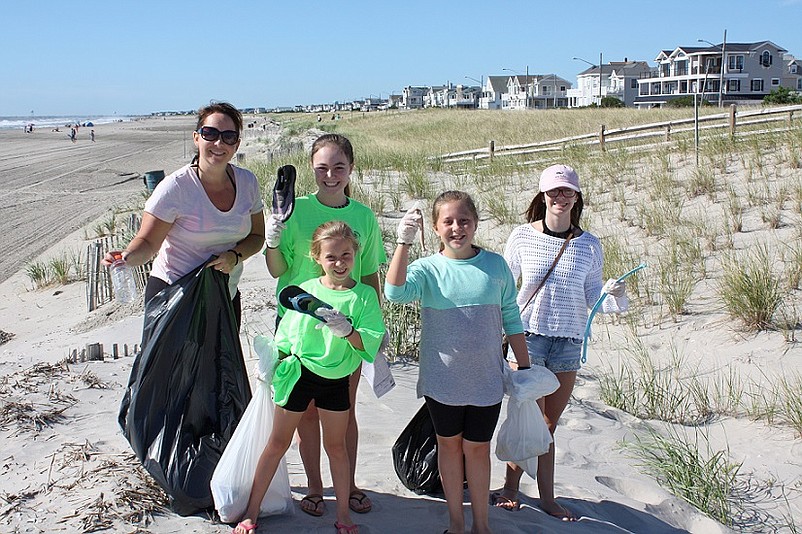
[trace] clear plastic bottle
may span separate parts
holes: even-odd
[[[128,267],[121,254],[114,254],[115,260],[110,267],[110,273],[113,289],[115,299],[120,303],[124,304],[132,302],[138,297],[138,292],[132,270]]]

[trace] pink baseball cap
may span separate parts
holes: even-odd
[[[578,175],[572,167],[561,164],[556,164],[544,169],[541,174],[539,184],[539,190],[543,192],[562,187],[569,188],[577,192],[581,192]]]

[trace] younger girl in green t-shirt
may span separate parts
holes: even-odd
[[[337,518],[335,525],[339,534],[356,533],[358,528],[351,521],[349,508],[350,470],[345,438],[350,404],[348,376],[358,368],[362,360],[373,362],[385,331],[377,295],[374,288],[352,279],[351,274],[359,244],[352,228],[340,221],[330,221],[319,226],[314,232],[311,245],[311,256],[322,269],[324,275],[299,284],[302,289],[332,306],[332,310],[321,308],[316,312],[325,322],[293,310],[287,310],[276,332],[275,342],[281,358],[273,378],[275,413],[273,427],[267,444],[259,459],[246,511],[234,534],[245,534],[254,530],[261,502],[281,459],[288,449],[299,422],[309,403],[314,400],[320,415],[325,449],[329,459],[336,500]]]

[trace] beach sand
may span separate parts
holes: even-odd
[[[120,173],[171,170],[183,164],[182,128],[193,125],[185,119],[158,119],[96,127],[97,143],[90,147],[86,138],[73,145],[66,139],[46,140],[42,146],[4,133],[0,163],[6,205],[16,203],[18,211],[2,211],[3,235],[13,237],[4,250],[25,249],[25,254],[5,254],[0,272],[6,273],[0,287],[0,330],[14,335],[0,347],[0,401],[4,402],[0,431],[0,532],[84,532],[103,527],[113,532],[230,532],[230,527],[199,516],[181,517],[171,512],[140,513],[154,506],[147,482],[117,424],[119,405],[134,357],[111,358],[112,344],[132,346],[140,341],[143,317],[137,306],[121,309],[113,303],[87,314],[83,282],[35,290],[20,269],[26,259],[50,257],[65,248],[82,246],[86,224],[120,201],[142,194],[141,178],[124,178]],[[645,422],[599,403],[594,370],[604,346],[610,351],[614,343],[602,341],[591,353],[592,365],[581,372],[573,400],[563,416],[557,436],[556,494],[581,520],[569,525],[538,510],[536,483],[524,476],[522,509],[516,513],[491,508],[490,523],[496,533],[728,532],[725,528],[660,487],[620,448],[620,441],[645,433]],[[448,526],[445,500],[413,494],[401,485],[392,468],[391,446],[422,402],[415,398],[416,364],[397,362],[391,366],[398,387],[378,400],[363,382],[356,403],[361,430],[357,482],[374,501],[373,512],[352,516],[364,533],[441,532]],[[711,440],[718,446],[726,438],[733,456],[749,469],[793,487],[802,477],[802,446],[791,430],[730,418],[711,428]],[[256,360],[251,345],[255,335],[273,330],[275,282],[268,276],[261,255],[247,259],[242,283],[244,322],[241,339],[248,369],[253,377]],[[326,458],[323,463],[328,511],[321,519],[305,515],[295,506],[295,514],[263,518],[259,532],[333,532],[334,504]],[[735,343],[729,325],[718,323],[706,331],[688,322],[650,334],[647,343],[658,344],[676,338],[694,344],[719,340],[731,354]],[[778,370],[783,363],[775,337],[757,336],[737,340],[738,352],[725,359],[735,361],[760,352],[775,355],[763,369]],[[305,494],[305,480],[296,445],[287,454],[291,485],[296,502]],[[105,361],[59,364],[74,349],[82,350],[87,343],[103,343]],[[504,464],[492,457],[491,490],[503,485]],[[791,514],[800,522],[798,486],[789,496]],[[132,147],[125,140],[140,137],[146,131],[150,140]],[[800,360],[795,347],[783,357]]]

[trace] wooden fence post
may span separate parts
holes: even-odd
[[[736,104],[731,104],[730,107],[729,119],[730,135],[731,139],[735,137],[736,127]]]
[[[665,140],[666,142],[670,141],[671,128],[671,124],[667,124],[665,130]]]
[[[492,139],[489,144],[489,151],[490,161],[492,162],[494,157],[495,145],[494,139],[493,141]]]
[[[603,152],[606,150],[605,147],[605,125],[602,124],[600,129],[599,138],[599,143],[601,151]]]
[[[788,115],[788,128],[791,128],[793,124],[793,118],[794,112],[795,111],[791,110]]]

